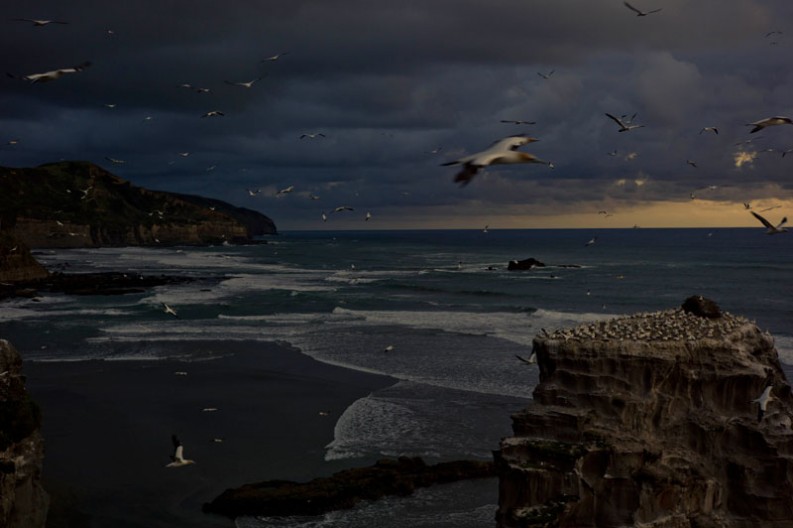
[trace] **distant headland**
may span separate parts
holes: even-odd
[[[248,243],[258,236],[278,233],[275,224],[269,217],[253,210],[237,207],[219,200],[197,196],[150,190],[136,186],[92,163],[84,161],[65,161],[41,165],[34,168],[16,168],[0,167],[0,229],[8,232],[31,248],[68,248],[114,246],[204,245],[226,243]]]

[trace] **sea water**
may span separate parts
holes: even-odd
[[[0,312],[0,333],[14,343],[27,361],[210,359],[224,353],[220,342],[278,342],[295,347],[319,361],[362,371],[387,374],[399,381],[352,404],[336,421],[334,439],[325,448],[327,460],[406,455],[434,459],[490,458],[501,437],[511,434],[506,416],[526,405],[537,382],[537,370],[514,357],[530,355],[532,339],[538,332],[621,315],[678,307],[689,295],[702,295],[716,301],[725,311],[748,317],[773,335],[783,363],[793,364],[793,240],[785,236],[766,236],[761,229],[618,229],[600,231],[594,244],[586,245],[594,233],[588,230],[519,230],[288,232],[267,239],[267,244],[241,246],[91,249],[40,251],[36,256],[47,268],[71,271],[112,271],[192,276],[193,282],[164,286],[125,296],[68,296],[46,293],[36,300],[5,301]],[[410,526],[443,526],[440,519],[452,519],[452,526],[487,526],[492,521],[497,497],[491,484],[460,484],[473,499],[458,491],[426,490],[409,499],[394,499],[316,518],[239,519],[238,526],[370,526],[372,518],[411,515]],[[547,264],[529,271],[507,271],[507,262],[533,257]],[[162,302],[178,310],[179,319],[163,314]]]

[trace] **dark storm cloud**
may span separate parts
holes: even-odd
[[[725,188],[722,199],[739,201],[750,192],[789,192],[787,164],[793,160],[779,153],[793,145],[793,131],[781,126],[762,132],[756,144],[734,145],[750,137],[745,123],[774,114],[790,114],[793,76],[786,66],[793,38],[779,22],[792,19],[793,9],[784,1],[635,0],[641,9],[664,8],[660,13],[638,18],[617,0],[467,1],[378,2],[350,0],[339,1],[137,2],[133,4],[12,0],[0,5],[0,42],[7,51],[1,68],[18,76],[93,61],[90,68],[50,83],[32,85],[6,77],[0,84],[0,164],[26,166],[64,158],[93,160],[139,185],[209,195],[271,214],[282,227],[323,227],[318,213],[343,204],[387,210],[393,217],[460,206],[495,212],[527,205],[579,208],[584,204],[685,200],[693,188],[717,184]],[[527,149],[557,166],[492,169],[463,190],[452,183],[454,168],[437,166],[512,133],[529,133],[542,139]],[[620,134],[604,112],[635,117],[647,127]],[[61,18],[71,24],[36,28],[12,18]],[[499,123],[501,119],[533,120],[537,125],[518,126]],[[752,161],[736,167],[735,154],[743,149]],[[225,84],[262,78],[250,89]],[[293,194],[275,198],[277,189],[295,185]],[[698,134],[703,126],[718,126],[721,134]],[[202,94],[179,86],[183,83],[211,90]],[[222,110],[224,117],[200,118],[209,110]],[[245,188],[267,189],[254,199]],[[300,140],[302,134],[319,132],[326,136]],[[124,165],[110,165],[106,157],[126,160]],[[261,60],[287,51],[277,62]],[[13,136],[20,144],[3,146]],[[776,152],[750,155],[772,147]],[[548,80],[536,75],[554,71]]]

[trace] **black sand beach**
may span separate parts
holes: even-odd
[[[43,409],[45,446],[44,482],[52,497],[49,528],[100,526],[104,528],[213,527],[234,526],[228,519],[202,514],[201,505],[229,487],[267,479],[307,480],[349,467],[371,464],[373,460],[324,461],[324,446],[332,441],[336,419],[353,401],[394,383],[394,379],[322,364],[294,350],[273,344],[230,342],[217,345],[226,356],[211,360],[184,362],[171,360],[133,361],[26,362],[24,368],[30,393]],[[185,447],[185,457],[196,460],[196,464],[179,468],[165,468],[172,450],[171,435],[177,433]]]

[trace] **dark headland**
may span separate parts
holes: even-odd
[[[250,243],[255,237],[278,233],[271,218],[255,211],[234,206],[222,201],[203,197],[150,190],[135,186],[92,163],[79,160],[45,164],[34,168],[16,168],[0,167],[0,229],[9,232],[31,248],[72,248],[77,247],[198,245],[228,243]]]

